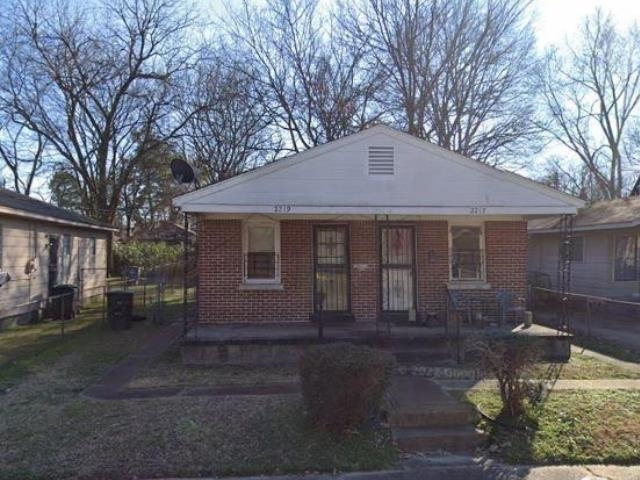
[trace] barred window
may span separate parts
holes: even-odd
[[[452,226],[450,230],[450,271],[452,280],[480,280],[484,279],[484,274],[483,229],[479,226]]]
[[[244,280],[251,282],[276,282],[280,280],[279,267],[279,251],[280,245],[279,224],[276,222],[269,222],[263,221],[257,222],[249,221],[244,224],[244,238],[243,242],[244,246]]]

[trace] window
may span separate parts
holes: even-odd
[[[71,241],[71,236],[68,234],[64,234],[62,238],[62,249],[60,263],[59,280],[58,278],[59,283],[64,283],[69,281],[71,274],[71,250],[72,246]]]
[[[279,282],[280,278],[279,263],[280,235],[278,222],[262,221],[249,221],[244,224],[243,235],[244,280],[248,282],[260,283]]]
[[[96,264],[97,244],[96,238],[92,236],[89,240],[90,244],[89,244],[90,266],[91,268],[95,268]]]
[[[633,281],[638,279],[638,243],[636,235],[622,235],[615,238],[614,267],[614,281]]]
[[[483,230],[481,226],[452,226],[450,232],[450,274],[452,280],[484,280],[484,275]]]
[[[584,258],[584,247],[585,243],[584,241],[584,237],[580,236],[578,237],[573,237],[571,240],[571,260],[578,263],[583,262]]]

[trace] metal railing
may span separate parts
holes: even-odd
[[[612,298],[592,295],[566,292],[563,294],[554,289],[539,287],[531,287],[534,298],[531,300],[533,305],[538,305],[541,303],[548,303],[549,299],[556,302],[560,302],[562,308],[566,311],[575,310],[579,307],[583,307],[585,314],[585,324],[587,337],[591,335],[593,307],[598,306],[617,306],[628,307],[640,312],[640,302]]]

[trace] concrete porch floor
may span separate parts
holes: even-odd
[[[318,326],[311,323],[271,323],[253,324],[213,324],[197,325],[189,331],[184,339],[184,343],[225,344],[261,344],[314,343],[318,342]],[[401,326],[392,325],[389,330],[387,324],[371,322],[354,322],[349,324],[325,326],[323,332],[323,340],[328,341],[346,341],[368,343],[374,343],[378,340],[383,343],[389,340],[405,341],[435,339],[456,338],[457,334],[454,328],[450,329],[448,334],[443,327]],[[482,335],[491,336],[509,334],[524,335],[538,337],[548,337],[569,336],[564,332],[551,328],[535,324],[527,328],[522,325],[501,327],[489,327],[481,328],[464,325],[459,332],[461,337]]]

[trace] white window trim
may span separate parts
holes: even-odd
[[[463,286],[467,285],[471,288],[487,288],[486,269],[486,257],[485,226],[483,221],[456,221],[448,223],[448,258],[449,284],[454,288],[457,286]],[[453,279],[452,258],[453,251],[452,238],[452,227],[480,227],[480,248],[482,257],[481,260],[481,278],[477,279]]]
[[[242,230],[242,273],[243,277],[242,282],[241,289],[247,289],[246,286],[258,287],[264,285],[272,289],[274,285],[278,286],[281,285],[281,262],[280,249],[281,245],[280,228],[280,222],[275,220],[265,219],[251,219],[243,221]],[[275,273],[274,279],[250,279],[246,277],[246,269],[244,263],[248,253],[248,230],[250,226],[270,226],[274,227]]]

